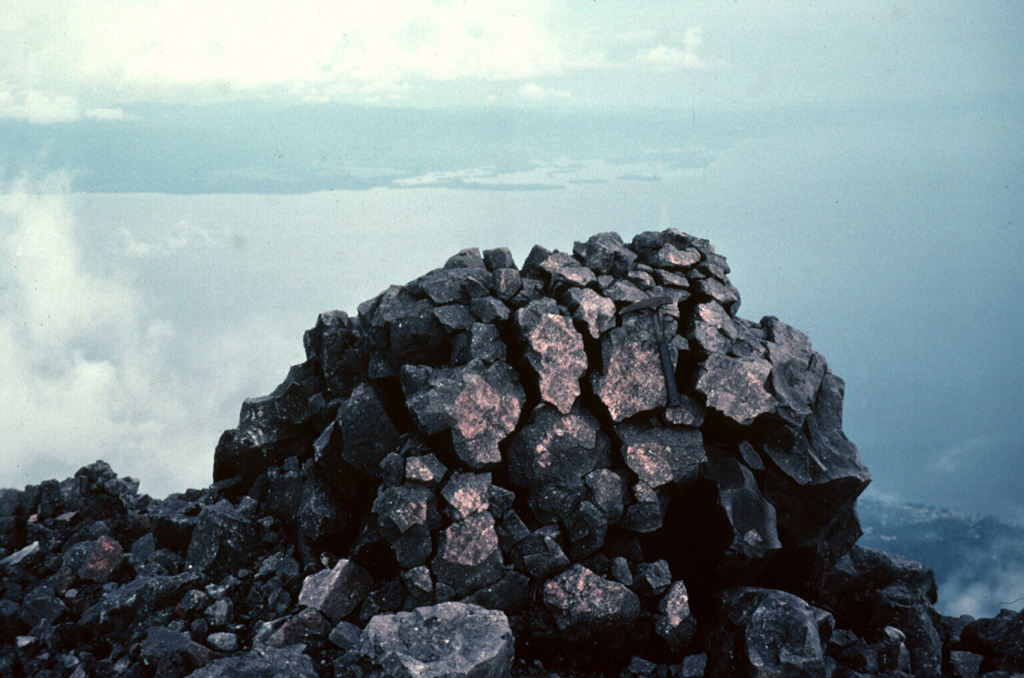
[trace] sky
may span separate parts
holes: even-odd
[[[235,425],[243,398],[269,393],[302,356],[302,333],[322,310],[354,310],[360,302],[437,266],[461,248],[509,246],[521,264],[533,243],[563,250],[599,231],[617,230],[627,241],[638,231],[674,227],[710,239],[731,264],[746,318],[775,315],[804,331],[846,384],[845,428],[876,479],[869,490],[878,498],[917,502],[1024,524],[1024,364],[1018,352],[1024,333],[1024,84],[1024,16],[1012,2],[376,2],[0,2],[0,486],[19,486],[69,474],[100,457],[155,496],[209,484],[219,432]]]

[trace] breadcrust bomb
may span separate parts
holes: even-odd
[[[356,314],[324,312],[304,338],[306,357],[269,396],[245,400],[237,427],[225,432],[216,447],[212,486],[152,501],[99,461],[67,480],[0,492],[0,630],[15,643],[0,649],[0,675],[225,676],[236,675],[495,678],[511,675],[746,676],[979,675],[979,671],[1024,671],[1020,614],[972,622],[938,615],[933,573],[917,563],[859,546],[855,502],[871,477],[842,428],[843,384],[803,333],[773,317],[746,321],[725,260],[707,241],[671,229],[638,234],[628,245],[615,233],[600,233],[564,252],[535,247],[519,267],[507,249],[462,250],[439,268],[360,305]]]

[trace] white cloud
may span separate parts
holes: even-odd
[[[994,442],[990,437],[975,437],[950,446],[940,451],[932,465],[936,470],[946,473],[952,473],[960,471],[965,463],[970,462],[972,458],[977,458],[983,450]]]
[[[517,91],[519,97],[524,100],[530,102],[566,101],[572,97],[569,91],[553,88],[545,88],[533,82],[529,82],[520,86]]]
[[[188,219],[183,219],[150,239],[138,236],[130,227],[122,226],[119,230],[125,252],[130,258],[141,259],[172,256],[181,253],[193,253],[197,250],[207,248],[218,244],[207,230],[194,224]]]
[[[42,124],[75,121],[82,117],[78,102],[74,97],[67,95],[52,95],[36,90],[29,90],[16,93],[8,91],[0,91],[0,118],[22,119],[32,123]]]
[[[96,108],[85,111],[84,116],[87,118],[99,120],[123,120],[127,118],[125,112],[119,108]]]
[[[14,92],[34,92],[45,98],[34,103],[38,122],[81,118],[122,119],[121,106],[141,101],[200,103],[249,96],[386,103],[410,100],[421,87],[471,87],[472,83],[501,82],[524,83],[529,97],[538,78],[566,78],[578,73],[626,68],[663,70],[704,67],[709,62],[699,55],[700,30],[626,32],[613,17],[614,30],[599,29],[609,11],[532,0],[500,4],[485,0],[379,0],[371,4],[322,0],[297,4],[260,0],[161,0],[146,3],[84,0],[74,3],[27,3],[6,11],[0,29],[0,85]],[[545,96],[564,99],[564,89],[551,88]]]
[[[102,85],[129,99],[133,88],[143,88],[148,96],[159,96],[161,89],[188,86],[212,92],[284,87],[294,93],[314,95],[326,87],[341,82],[396,83],[419,80],[488,79],[521,79],[565,69],[575,57],[549,25],[544,3],[530,2],[510,5],[473,0],[451,3],[410,0],[381,0],[374,3],[336,2],[287,3],[229,0],[178,0],[174,2],[130,3],[88,0],[56,9],[51,6],[26,5],[15,10],[0,27],[5,77],[25,87],[57,82],[69,86]]]
[[[209,474],[209,460],[218,431],[211,429],[211,414],[240,377],[218,379],[213,389],[193,389],[172,361],[193,338],[149,309],[144,296],[126,274],[98,272],[82,255],[76,219],[69,206],[66,179],[57,178],[40,184],[18,184],[0,192],[0,375],[0,475],[6,483],[16,477],[28,482],[71,475],[82,463],[101,458],[112,464],[117,472],[142,477],[144,491],[184,489],[173,485],[185,477],[192,486],[206,485]],[[188,226],[164,239],[162,246],[171,250],[186,248],[201,236]],[[231,332],[217,338],[231,345]]]
[[[703,42],[701,29],[697,27],[691,27],[686,29],[679,41],[679,45],[661,43],[639,50],[635,57],[635,63],[662,72],[668,72],[680,70],[699,70],[721,65],[719,60],[705,58],[699,54]]]

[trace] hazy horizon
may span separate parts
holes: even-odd
[[[323,310],[354,308],[392,283],[404,283],[466,247],[510,246],[520,264],[534,243],[566,251],[595,232],[617,230],[626,241],[639,231],[673,227],[710,239],[730,261],[746,318],[774,315],[802,330],[846,383],[845,427],[875,479],[869,491],[877,497],[923,503],[1023,524],[1024,370],[1015,350],[1024,334],[1024,293],[1024,91],[1017,52],[1024,34],[1024,17],[1003,3],[852,3],[825,8],[780,1],[736,6],[523,4],[517,11],[481,3],[396,3],[372,10],[317,3],[288,10],[223,2],[118,11],[97,1],[69,7],[12,9],[0,24],[0,488],[60,478],[101,457],[156,496],[210,483],[216,437],[236,424],[242,398],[268,393],[302,357],[302,334]],[[235,31],[219,29],[230,14]]]

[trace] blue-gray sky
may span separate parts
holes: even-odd
[[[521,263],[533,242],[565,250],[596,231],[617,230],[624,236],[670,225],[708,238],[730,259],[747,318],[773,314],[804,330],[847,384],[846,428],[874,474],[876,494],[1024,521],[1024,390],[1019,345],[1024,336],[1024,214],[1024,17],[1015,3],[857,2],[617,3],[345,2],[6,3],[0,4],[0,487],[64,476],[100,457],[156,495],[209,483],[217,434],[235,424],[242,398],[269,392],[302,355],[301,334],[323,309],[354,307],[391,283],[403,283],[465,246],[511,246]]]

